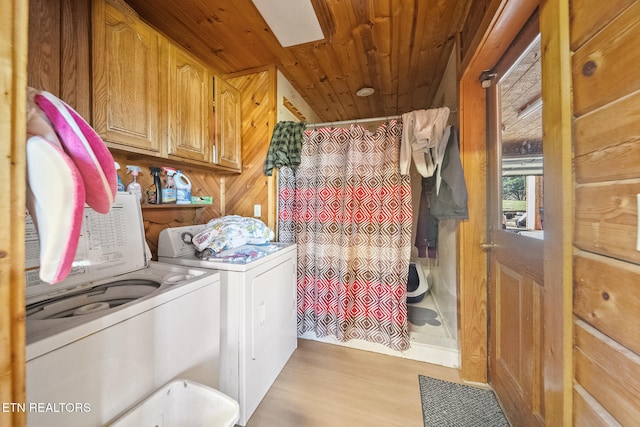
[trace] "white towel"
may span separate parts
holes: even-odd
[[[421,176],[426,177],[432,176],[436,169],[437,163],[434,159],[433,149],[438,152],[437,147],[441,140],[447,123],[450,111],[447,106],[428,110],[418,110],[408,113],[402,114],[403,124],[403,130],[400,155],[400,173],[406,176],[409,172],[410,162],[410,157],[412,157],[417,169]]]

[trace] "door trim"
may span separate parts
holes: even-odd
[[[542,49],[542,67],[543,131],[545,146],[544,181],[553,184],[553,190],[544,193],[545,219],[544,259],[545,263],[545,304],[543,311],[545,338],[543,343],[544,359],[545,408],[545,420],[548,425],[572,425],[572,406],[573,362],[572,358],[573,336],[572,309],[573,293],[573,185],[572,162],[572,112],[570,30],[569,1],[551,0],[541,2],[540,26]]]
[[[26,103],[28,36],[28,3],[16,0],[0,0],[0,8],[5,12],[0,37],[3,79],[0,79],[0,84],[3,101],[0,105],[0,130],[5,136],[0,150],[2,162],[0,183],[5,200],[0,210],[3,228],[0,238],[0,339],[4,343],[0,353],[0,401],[22,403],[26,401],[25,390],[25,333],[24,222],[26,189],[25,176],[26,154],[25,148],[26,132]],[[0,425],[24,426],[26,422],[26,412],[18,411],[0,413]]]
[[[473,41],[467,55],[461,59],[459,95],[460,99],[460,135],[461,157],[469,195],[469,220],[460,223],[458,237],[458,290],[459,300],[458,315],[461,368],[460,374],[463,381],[484,383],[488,382],[488,356],[487,257],[480,245],[486,240],[487,232],[486,110],[486,93],[479,80],[480,73],[493,67],[499,60],[538,6],[538,0],[493,0],[486,10],[496,12],[486,16]]]
[[[545,297],[550,303],[543,308],[546,335],[544,343],[545,419],[548,425],[571,425],[572,328],[571,324],[572,286],[571,240],[572,235],[571,114],[571,75],[569,41],[569,4],[563,0],[548,0],[541,3],[540,12],[540,29],[542,36],[542,65],[543,69],[542,96],[545,105],[543,116],[543,130],[545,137],[545,182],[554,182],[554,191],[545,192],[545,243]],[[538,0],[494,0],[486,10],[497,12],[484,21],[466,56],[461,60],[460,75],[460,126],[462,160],[469,189],[469,221],[460,223],[458,269],[459,312],[461,363],[461,379],[470,382],[486,382],[488,361],[487,348],[488,329],[487,320],[487,256],[479,247],[486,235],[486,97],[478,78],[483,71],[489,69],[496,63],[539,4]]]

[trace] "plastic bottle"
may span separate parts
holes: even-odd
[[[161,183],[160,174],[162,170],[158,167],[149,167],[151,174],[153,177],[153,184],[148,188],[147,193],[147,197],[148,203],[153,204],[162,204],[162,188]]]
[[[176,203],[176,189],[174,177],[177,171],[173,168],[164,166],[162,168],[166,174],[166,178],[162,190],[162,204],[171,204]]]
[[[135,194],[140,202],[142,201],[142,190],[141,186],[137,181],[137,175],[141,172],[141,168],[137,166],[133,165],[127,165],[127,170],[128,168],[127,174],[131,173],[133,177],[133,181],[127,185],[127,191],[132,194]]]
[[[115,168],[116,168],[117,180],[117,191],[119,192],[123,192],[125,191],[125,187],[117,171],[121,169],[121,167],[118,162],[114,162]]]
[[[191,182],[188,177],[179,170],[178,170],[174,178],[176,189],[176,204],[191,204]]]

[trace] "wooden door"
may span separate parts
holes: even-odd
[[[543,328],[544,268],[543,263],[544,225],[541,90],[541,50],[537,19],[524,28],[512,46],[487,76],[486,85],[490,83],[487,94],[489,171],[488,212],[488,243],[484,248],[489,251],[490,316],[489,373],[490,381],[512,425],[523,426],[544,425],[543,346]]]
[[[242,168],[241,145],[241,105],[240,92],[233,86],[221,78],[216,77],[214,82],[215,86],[216,144],[216,151],[215,162],[219,165],[240,172]]]
[[[169,51],[170,77],[168,82],[169,102],[169,154],[182,158],[212,162],[210,150],[213,140],[213,136],[210,128],[213,98],[211,77],[207,68],[188,54],[183,49],[171,44]]]

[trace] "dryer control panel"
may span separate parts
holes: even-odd
[[[161,257],[175,258],[187,255],[193,255],[195,251],[194,247],[191,242],[193,237],[205,229],[206,225],[204,224],[169,228],[162,230],[159,236],[158,249],[158,256]]]

